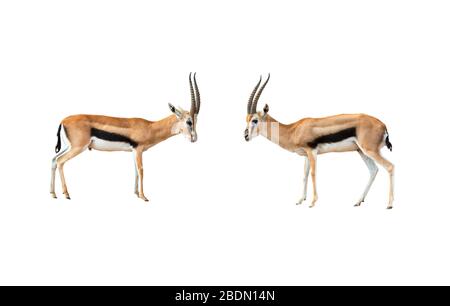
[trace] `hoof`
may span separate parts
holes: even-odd
[[[313,200],[310,205],[309,208],[311,208],[315,207],[316,201],[317,203],[317,198]]]
[[[72,200],[71,199],[69,194],[65,194],[65,198],[68,200]]]
[[[387,209],[390,210],[394,208],[392,206],[388,206]]]
[[[144,196],[140,196],[138,197],[146,202],[149,202],[149,200]]]
[[[362,202],[363,204],[365,200],[363,199],[364,200],[359,200],[359,202],[354,205],[354,207],[358,207],[361,206]]]
[[[296,205],[300,205],[306,200],[304,199],[300,200],[296,203]]]
[[[55,193],[51,193],[52,198],[57,199],[57,197]]]

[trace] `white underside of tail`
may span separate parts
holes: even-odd
[[[61,135],[60,133],[61,141],[61,149],[59,153],[57,155],[59,156],[71,149],[71,144],[69,140],[65,131],[65,129],[63,125],[61,128]]]

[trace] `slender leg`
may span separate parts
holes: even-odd
[[[389,174],[390,179],[389,198],[389,202],[387,208],[392,210],[393,206],[394,196],[394,165],[383,157],[378,151],[367,151],[366,154],[368,156],[383,167]]]
[[[55,179],[57,166],[56,161],[57,156],[56,158],[55,156],[52,160],[51,178],[50,191],[52,197],[56,199],[57,197],[55,191]]]
[[[304,171],[303,186],[303,194],[299,201],[297,203],[297,205],[303,204],[301,203],[306,200],[307,196],[307,186],[310,169],[310,163],[308,157],[305,157]]]
[[[136,161],[136,152],[134,152],[134,165],[135,175],[135,179],[134,192],[139,198],[139,176]]]
[[[143,163],[142,154],[143,154],[142,150],[136,150],[136,162],[139,179],[140,184],[139,197],[141,199],[147,202],[150,201],[145,197],[144,193],[143,188]]]
[[[311,174],[313,189],[313,199],[310,205],[310,208],[314,207],[318,199],[316,184],[316,166],[317,152],[314,150],[307,150],[307,156],[309,160],[311,170]]]
[[[358,152],[362,159],[365,163],[369,171],[370,175],[369,181],[364,191],[359,200],[355,205],[356,206],[360,206],[362,202],[364,202],[365,198],[367,195],[369,191],[378,172],[378,168],[374,161],[360,150],[358,150]]]
[[[86,149],[82,147],[72,147],[68,152],[63,154],[57,158],[56,162],[57,166],[58,169],[59,167],[59,172],[61,180],[63,192],[64,196],[65,195],[66,199],[70,199],[70,196],[68,192],[67,187],[65,180],[64,173],[64,164],[68,161],[81,153]]]
[[[65,149],[56,154],[54,158],[52,160],[51,177],[50,192],[53,198],[57,198],[55,191],[55,180],[57,165],[57,158],[65,153],[66,153],[69,148],[67,146]]]

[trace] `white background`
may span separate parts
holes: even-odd
[[[230,285],[401,284],[450,284],[448,169],[448,105],[450,97],[450,10],[448,1],[161,1],[2,1],[0,5],[0,97],[1,113],[0,284]],[[247,99],[260,74],[271,72],[273,76],[260,101],[269,104],[271,116],[287,124],[303,117],[365,112],[381,119],[388,127],[394,151],[382,153],[396,165],[396,198],[393,211],[387,211],[388,176],[381,170],[363,207],[353,208],[368,179],[368,171],[357,153],[329,154],[318,157],[318,202],[315,208],[295,205],[300,196],[304,159],[279,148],[262,137],[247,144],[243,138]],[[133,195],[134,173],[131,153],[86,152],[66,164],[66,176],[72,201],[63,200],[58,177],[57,201],[49,197],[50,168],[58,124],[68,114],[89,113],[157,120],[169,115],[168,101],[189,109],[188,72],[197,71],[203,102],[198,125],[199,142],[192,144],[177,135],[144,154],[146,195],[151,199],[148,205]]]

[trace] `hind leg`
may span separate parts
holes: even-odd
[[[366,155],[368,156],[384,168],[385,168],[389,175],[390,184],[389,193],[389,202],[387,208],[392,210],[393,206],[394,196],[394,165],[389,161],[382,156],[379,151],[365,151]]]
[[[67,146],[66,148],[56,154],[54,158],[52,159],[51,178],[50,188],[50,192],[53,198],[57,198],[55,191],[55,180],[57,165],[57,159],[62,155],[68,151],[69,149]]]
[[[378,172],[378,168],[374,161],[360,150],[358,150],[358,152],[365,163],[369,171],[370,175],[369,181],[361,197],[357,203],[356,202],[355,206],[360,206],[363,201],[364,203],[365,198],[367,195],[369,191]]]
[[[83,152],[86,148],[84,147],[72,147],[69,151],[63,154],[59,157],[57,158],[56,163],[57,167],[59,170],[63,193],[65,195],[66,199],[70,199],[70,196],[68,192],[64,174],[64,164],[71,159]]]

